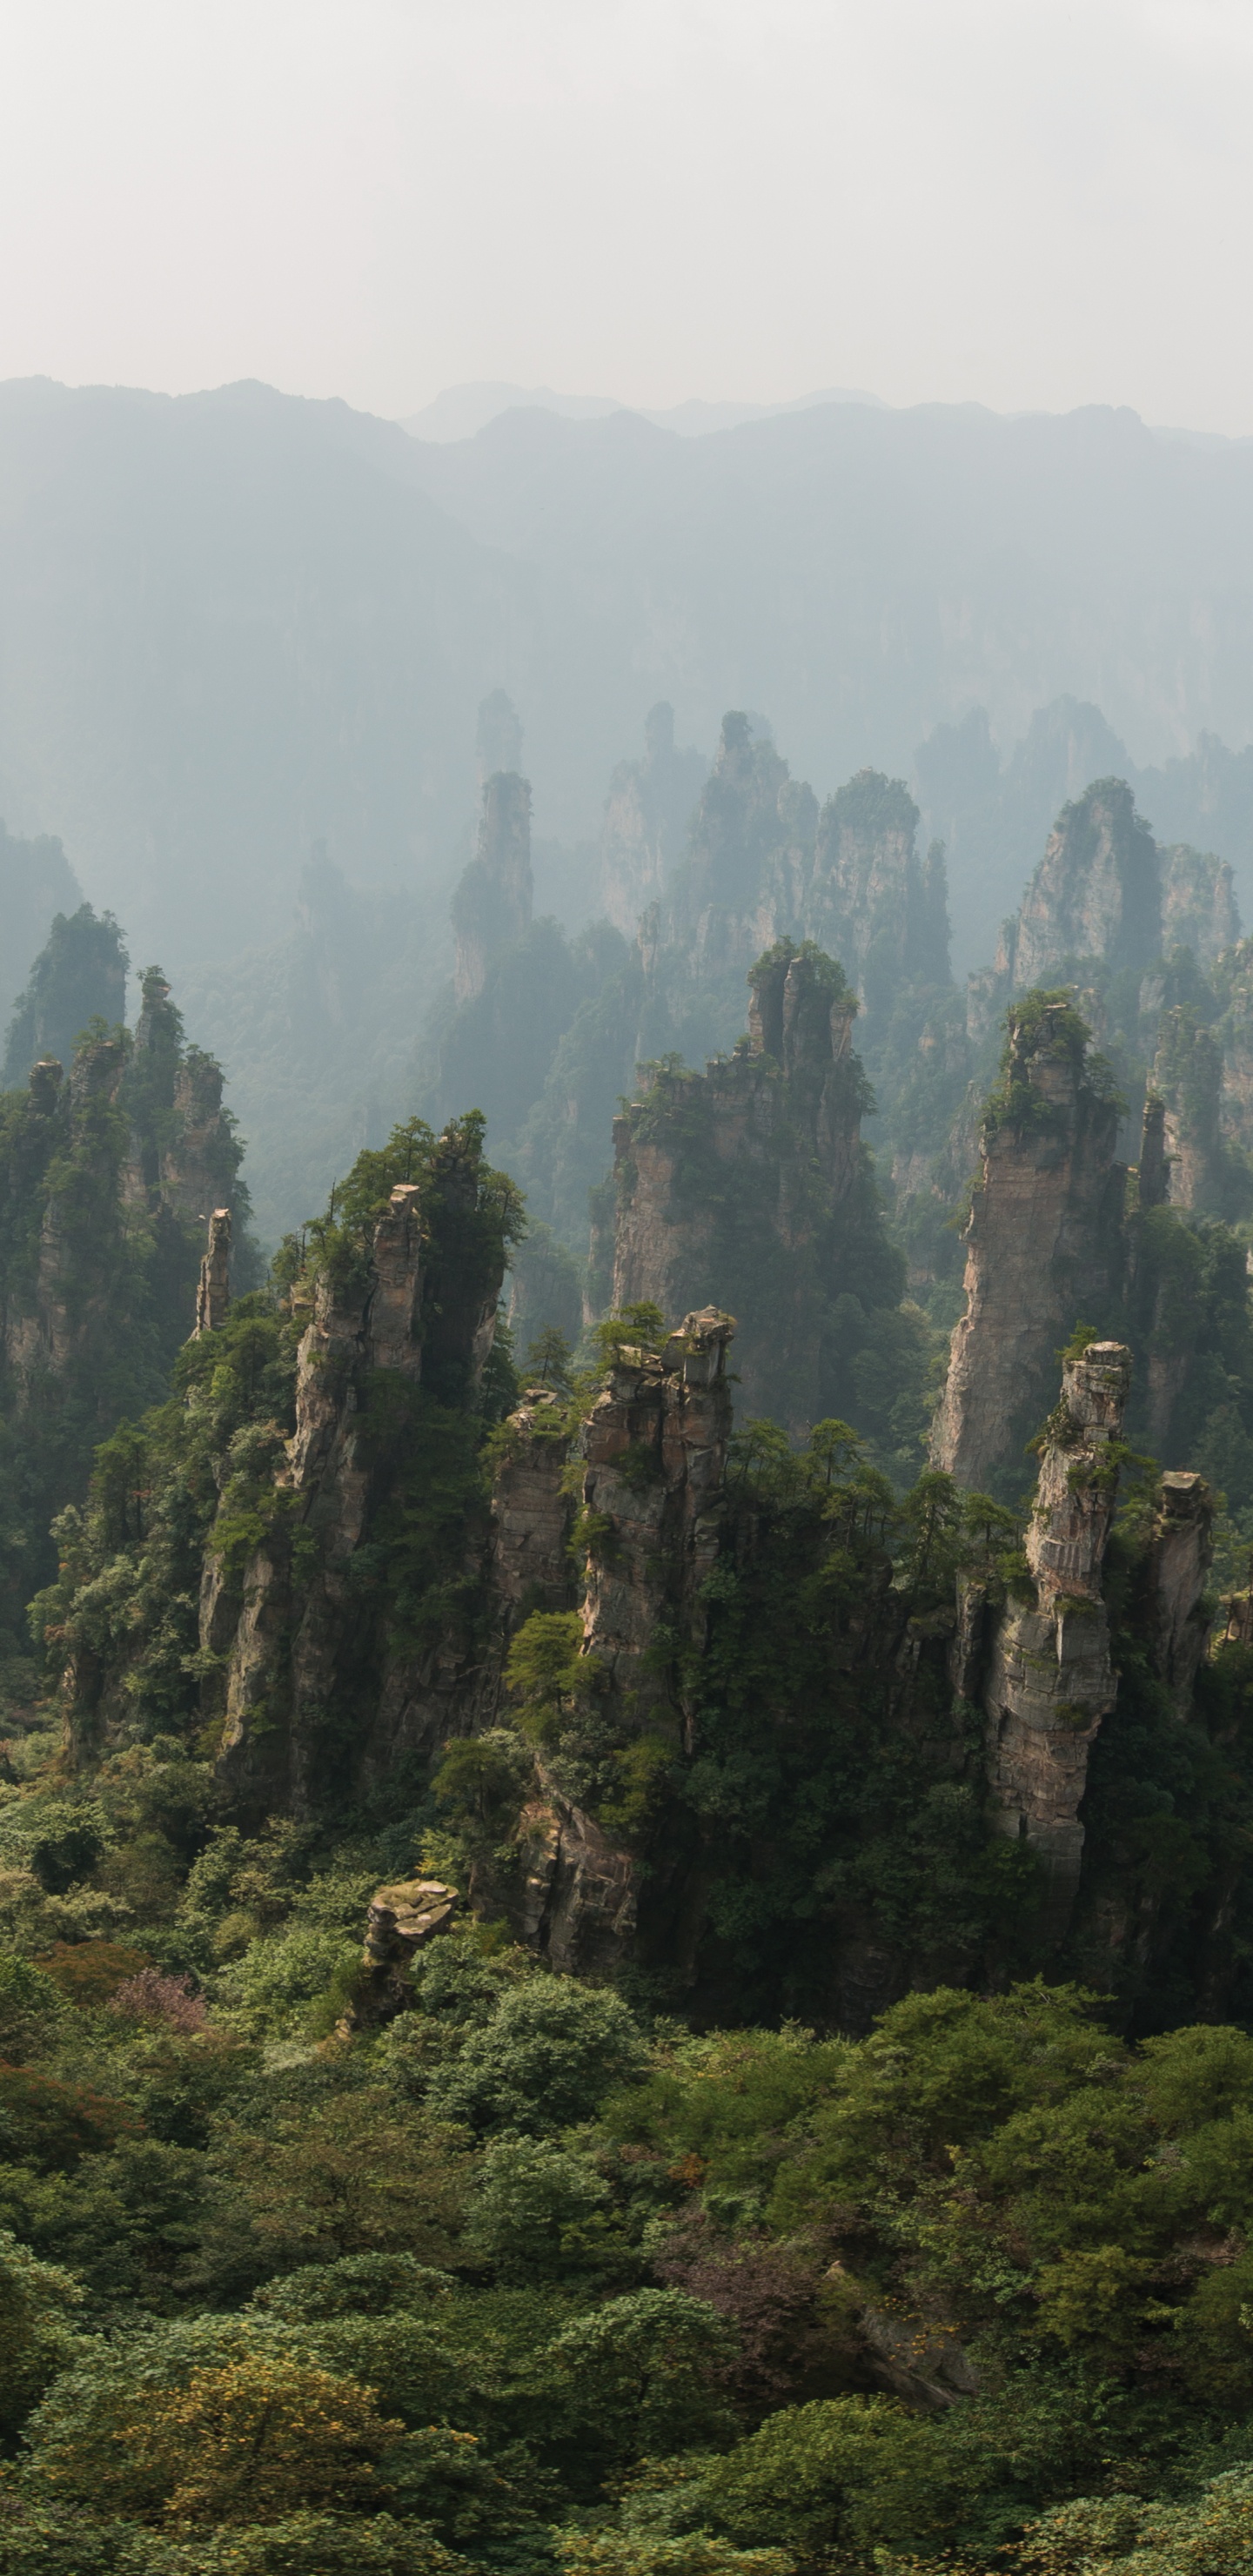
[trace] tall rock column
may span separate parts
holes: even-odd
[[[1206,1585],[1213,1559],[1214,1498],[1201,1476],[1192,1472],[1168,1472],[1162,1477],[1155,1504],[1150,1565],[1154,1621],[1154,1661],[1181,1718],[1189,1717],[1195,1680],[1209,1639],[1210,1613],[1206,1603]]]
[[[349,1262],[333,1260],[292,1291],[293,1312],[304,1324],[298,1352],[294,1435],[277,1449],[269,1531],[232,1587],[211,1553],[201,1601],[201,1646],[225,1662],[221,1763],[243,1806],[254,1810],[278,1794],[301,1813],[325,1793],[333,1764],[346,1779],[448,1731],[459,1647],[450,1636],[427,1659],[392,1643],[384,1588],[359,1579],[358,1552],[421,1442],[425,1403],[446,1417],[472,1412],[490,1344],[504,1264],[504,1240],[483,1207],[475,1139],[454,1127],[440,1140],[425,1182],[396,1184],[370,1238]]]
[[[195,1323],[192,1338],[197,1339],[220,1328],[226,1321],[230,1300],[229,1272],[232,1222],[229,1208],[214,1209],[209,1222],[208,1245],[201,1264],[197,1294]]]
[[[1224,1193],[1224,1160],[1220,1129],[1223,1073],[1222,1049],[1212,1031],[1199,1025],[1188,1008],[1176,1008],[1163,1015],[1151,1080],[1152,1094],[1162,1102],[1164,1115],[1163,1148],[1167,1166],[1167,1196],[1170,1204],[1202,1213],[1220,1208]]]
[[[647,1300],[668,1314],[697,1310],[718,1290],[741,1318],[737,1356],[747,1412],[768,1412],[802,1431],[819,1408],[822,1337],[830,1301],[839,1293],[841,1244],[878,1217],[859,1185],[864,1163],[859,1128],[868,1093],[852,1040],[856,1001],[840,969],[818,951],[783,941],[753,968],[750,1032],[730,1056],[710,1060],[704,1074],[661,1068],[646,1094],[614,1121],[615,1237],[611,1302],[616,1310]]]
[[[1023,1450],[1049,1404],[1058,1350],[1080,1321],[1095,1323],[1120,1300],[1124,1257],[1122,1222],[1126,1172],[1114,1159],[1118,1106],[1088,1054],[1087,1029],[1067,1000],[1030,994],[1008,1014],[1008,1042],[1001,1079],[985,1113],[966,1244],[966,1311],[954,1331],[947,1380],[932,1439],[933,1462],[973,1489],[1020,1481]]]
[[[482,991],[491,954],[519,937],[531,924],[533,901],[533,880],[531,860],[531,788],[517,773],[498,771],[485,780],[476,859],[464,871],[453,898],[452,915],[456,939],[455,994],[459,1003],[474,998]]]
[[[688,1314],[659,1357],[627,1348],[612,1371],[583,1431],[583,1502],[591,1537],[587,1562],[584,1625],[586,1647],[602,1662],[619,1705],[641,1729],[653,1708],[668,1705],[668,1682],[647,1661],[660,1623],[688,1636],[704,1630],[698,1592],[718,1553],[726,1455],[733,1424],[725,1354],[736,1327],[733,1318],[711,1307]]]
[[[1059,1939],[1066,1926],[1078,1881],[1084,1834],[1079,1817],[1091,1744],[1117,1693],[1101,1586],[1103,1560],[1116,1500],[1118,1440],[1130,1385],[1131,1361],[1125,1345],[1099,1342],[1064,1364],[1061,1399],[1048,1423],[1041,1452],[1036,1497],[1025,1541],[1031,1596],[1009,1599],[994,1628],[985,1691],[990,1820],[997,1831],[1027,1843],[1040,1855],[1047,1876],[1049,1929]]]
[[[688,1728],[673,1672],[657,1660],[658,1636],[669,1633],[677,1650],[703,1638],[705,1614],[699,1593],[721,1547],[726,1455],[733,1417],[725,1354],[735,1328],[732,1317],[712,1308],[688,1315],[660,1353],[624,1348],[578,1437],[584,1463],[582,1494],[586,1539],[584,1649],[599,1673],[598,1705],[607,1726],[620,1737],[676,1738]],[[516,1920],[519,1935],[563,1970],[609,1975],[632,1955],[643,1888],[638,1858],[558,1789],[540,1761],[537,1794],[520,1821],[528,1860]],[[518,1537],[536,1536],[531,1561],[537,1571],[550,1551],[552,1471],[535,1486],[533,1458],[519,1493]],[[518,1509],[505,1489],[498,1504],[497,1584],[509,1592],[518,1558],[508,1527]]]

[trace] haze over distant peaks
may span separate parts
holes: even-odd
[[[652,409],[625,404],[613,397],[561,394],[546,386],[526,387],[506,382],[477,381],[446,388],[426,406],[400,424],[416,438],[443,444],[472,437],[508,409],[541,409],[571,420],[601,419],[618,410],[632,409],[649,422],[683,436],[697,436],[829,403],[847,402],[885,408],[879,396],[859,389],[829,388],[777,403],[724,402],[690,399],[668,408]]]

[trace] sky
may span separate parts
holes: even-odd
[[[694,397],[776,402],[828,384],[864,387],[893,403],[978,401],[1006,411],[1127,402],[1153,422],[1253,434],[1253,337],[1246,320],[1253,196],[1253,8],[1248,0],[107,0],[0,0],[0,374],[187,391],[247,376],[400,418],[452,383],[495,377],[658,407]]]

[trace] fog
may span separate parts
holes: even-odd
[[[828,386],[865,386],[891,403],[976,399],[1002,411],[1124,401],[1148,419],[1243,435],[1253,429],[1253,355],[1239,322],[1249,222],[1253,20],[1228,0],[770,0],[286,0],[168,8],[156,0],[44,0],[38,11],[8,2],[0,90],[0,373],[187,390],[247,376],[404,418],[453,385],[491,378],[662,408],[693,400],[777,403]]]

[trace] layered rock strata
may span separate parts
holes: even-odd
[[[1096,1322],[1119,1298],[1122,1283],[1125,1168],[1114,1159],[1119,1109],[1105,1086],[1093,1081],[1081,1023],[1066,1002],[1031,1002],[1011,1008],[1006,1069],[983,1122],[978,1173],[964,1236],[966,1311],[954,1332],[947,1380],[932,1439],[932,1462],[976,1490],[1019,1477],[1023,1448],[1049,1406],[1058,1349],[1080,1321]]]

